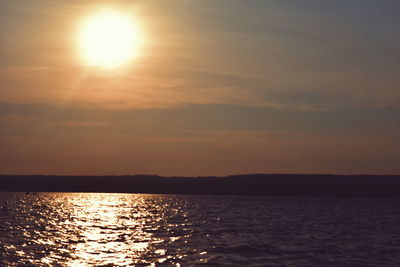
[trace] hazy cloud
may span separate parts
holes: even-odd
[[[335,1],[307,0],[292,1],[286,0],[241,0],[199,1],[195,0],[113,1],[64,1],[35,0],[31,1],[0,1],[0,16],[0,170],[15,173],[27,172],[88,174],[153,173],[168,175],[202,175],[253,172],[340,172],[353,173],[359,170],[374,173],[400,173],[398,161],[400,120],[400,93],[399,89],[400,57],[398,28],[400,24],[400,2],[392,0],[339,0]],[[81,20],[105,5],[133,13],[145,36],[144,45],[131,63],[114,71],[88,67],[81,61],[75,39]]]

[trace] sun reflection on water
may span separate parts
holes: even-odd
[[[69,223],[74,224],[79,231],[78,235],[79,239],[69,241],[73,244],[74,258],[67,264],[74,266],[86,263],[93,264],[107,264],[122,265],[126,264],[128,258],[134,256],[137,258],[144,254],[149,247],[150,241],[154,242],[162,240],[154,240],[153,235],[142,227],[143,223],[140,218],[152,217],[153,215],[141,209],[137,209],[133,210],[126,205],[126,199],[120,195],[108,195],[104,198],[104,194],[90,194],[90,197],[69,199],[72,207],[71,219]],[[136,202],[131,204],[138,206]]]
[[[346,266],[353,264],[371,266],[397,266],[400,258],[392,253],[398,249],[399,231],[398,201],[386,200],[320,199],[316,202],[306,198],[274,198],[227,196],[197,196],[120,194],[40,193],[33,195],[15,192],[2,192],[0,196],[0,266],[197,266],[201,265],[218,266],[265,266],[266,262],[273,266],[303,265],[308,266]],[[376,255],[390,255],[390,259],[380,258]],[[336,221],[347,222],[337,228]],[[365,247],[365,251],[360,252],[359,247]],[[364,216],[354,216],[354,214],[367,214]],[[332,257],[339,261],[331,262]],[[351,249],[353,254],[348,254]]]
[[[1,227],[8,229],[0,239],[0,264],[17,262],[23,266],[138,266],[160,266],[178,266],[186,262],[190,265],[207,262],[209,257],[200,247],[198,242],[203,242],[202,236],[195,236],[195,230],[199,222],[195,220],[190,220],[188,201],[184,198],[173,196],[88,193],[41,193],[33,196],[27,196],[23,194],[14,195],[13,206]],[[7,253],[2,255],[2,249]]]

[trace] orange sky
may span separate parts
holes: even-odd
[[[35,0],[31,1],[2,1],[0,5],[0,173],[77,174],[136,174],[141,173],[167,175],[223,175],[237,173],[400,173],[398,154],[400,143],[398,139],[400,127],[399,52],[400,37],[397,33],[400,20],[396,12],[400,5],[393,1],[364,1],[362,6],[355,0],[327,3],[321,0],[303,1],[200,1],[179,0],[167,1],[64,1]],[[88,65],[80,54],[77,35],[87,18],[107,9],[130,15],[141,34],[140,45],[135,51],[135,55],[128,63],[112,69]]]

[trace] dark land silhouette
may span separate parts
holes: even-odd
[[[339,175],[273,174],[254,174],[250,175],[235,175],[224,177],[163,177],[155,175],[109,176],[64,176],[42,175],[0,175],[0,191],[50,192],[104,192],[127,193],[174,194],[199,194],[222,195],[254,195],[277,196],[304,196],[327,197],[361,197],[400,198],[400,175]]]

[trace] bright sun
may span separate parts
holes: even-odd
[[[141,37],[132,17],[112,11],[108,11],[99,13],[85,20],[79,32],[78,39],[79,47],[83,58],[88,65],[109,68],[114,68],[122,65],[126,63],[136,55],[139,44],[141,40]]]

